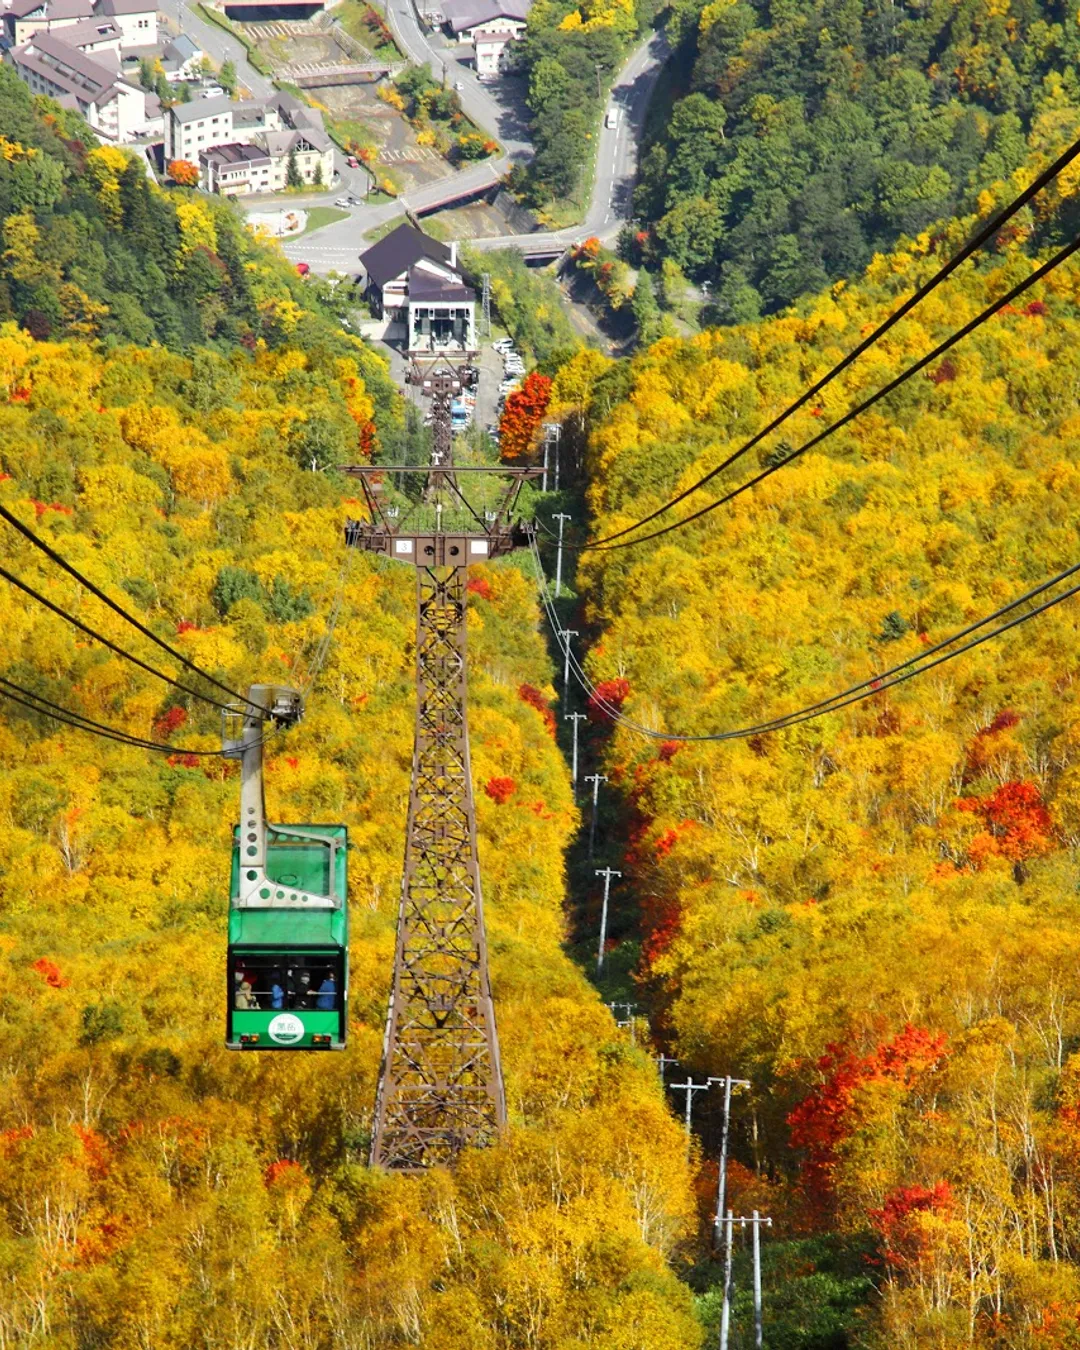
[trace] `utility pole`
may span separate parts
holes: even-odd
[[[723,1221],[726,1229],[726,1245],[724,1291],[722,1310],[720,1350],[728,1350],[730,1329],[730,1302],[732,1255],[732,1230],[736,1222],[744,1229],[750,1224],[752,1228],[753,1282],[755,1321],[755,1350],[763,1350],[763,1316],[761,1278],[760,1232],[761,1226],[772,1227],[772,1217],[762,1217],[756,1209],[751,1216],[734,1217],[729,1208]]]
[[[597,961],[597,973],[598,977],[602,974],[604,958],[611,877],[621,877],[622,873],[609,867],[603,869],[597,869],[595,875],[604,877],[604,886]]]
[[[666,1067],[669,1065],[675,1065],[679,1062],[675,1058],[667,1057],[661,1052],[658,1056],[654,1057],[660,1071],[662,1085],[666,1085]]]
[[[573,724],[572,773],[572,787],[575,797],[578,771],[578,760],[579,734],[578,725],[580,721],[587,720],[587,713],[564,714],[564,720],[570,720]]]
[[[687,1147],[689,1152],[691,1133],[691,1113],[693,1096],[694,1092],[708,1090],[710,1086],[708,1082],[697,1084],[693,1083],[689,1073],[685,1083],[675,1083],[671,1085],[673,1090],[686,1092],[685,1111],[685,1124],[687,1140]]]
[[[544,423],[545,468],[547,466],[548,448],[549,444],[554,447],[554,475],[553,486],[556,493],[559,489],[559,449],[562,427],[558,422]]]
[[[736,1080],[727,1075],[723,1077],[709,1077],[708,1083],[724,1083],[723,1120],[719,1168],[718,1195],[715,1227],[718,1247],[720,1242],[722,1218],[726,1211],[726,1176],[729,1134],[731,1097],[734,1087],[751,1087],[749,1080]]]
[[[558,635],[563,644],[564,652],[564,672],[563,705],[564,714],[567,703],[569,683],[571,654],[570,643],[571,638],[578,636],[579,632],[575,630],[560,629]]]
[[[506,1112],[501,1063],[489,977],[469,751],[466,692],[467,564],[511,552],[524,536],[512,517],[522,485],[537,476],[536,469],[458,468],[439,449],[429,465],[352,466],[343,471],[359,480],[368,519],[346,522],[346,545],[415,566],[416,578],[416,720],[401,896],[393,972],[376,1103],[371,1164],[405,1172],[452,1164],[465,1146],[490,1146],[506,1128]],[[473,509],[458,481],[476,473],[500,473],[508,482],[497,510],[488,518]],[[435,506],[436,526],[421,503],[396,511],[382,501],[394,473],[426,475],[424,502]],[[436,447],[449,449],[450,376],[421,377],[421,386],[433,395]],[[468,527],[443,530],[443,506],[448,503],[472,517]]]
[[[598,795],[600,783],[609,781],[607,776],[598,774],[585,776],[585,781],[593,783],[592,811],[588,852],[588,859],[592,860],[594,853],[598,811]]]
[[[638,1005],[636,1003],[623,1001],[613,1001],[606,1004],[617,1018],[617,1009],[621,1008],[626,1010],[626,1018],[631,1019]]]
[[[552,518],[558,522],[557,564],[556,566],[555,599],[561,598],[561,588],[564,524],[573,518],[567,513],[557,513]]]

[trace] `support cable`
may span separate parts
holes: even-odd
[[[591,549],[607,545],[657,518],[684,500],[756,446],[822,390],[941,284],[965,261],[983,246],[1015,215],[1062,172],[1080,153],[1080,138],[1046,169],[1013,201],[995,215],[925,283],[856,347],[794,402],[724,461],[662,506],[633,524],[584,546]]]
[[[579,546],[578,551],[607,551],[632,547],[658,538],[694,522],[738,497],[815,447],[900,387],[909,379],[937,360],[946,352],[985,323],[999,310],[1058,267],[1080,248],[1080,235],[1016,286],[985,308],[973,319],[866,399],[778,463],[763,470],[747,481],[687,516],[640,537],[602,546],[598,543]]]
[[[41,715],[70,726],[133,747],[177,755],[193,755],[201,757],[221,757],[223,752],[219,750],[188,749],[141,737],[101,723],[56,703],[0,675],[0,696]]]
[[[0,565],[0,576],[94,640],[101,643],[118,655],[136,665],[150,674],[182,691],[223,711],[230,711],[228,706],[182,683],[165,673],[160,671],[88,626]],[[241,702],[252,708],[257,707],[244,697]],[[265,710],[259,709],[260,714]]]
[[[686,743],[728,741],[785,729],[812,720],[882,693],[1001,635],[1080,593],[1080,583],[950,651],[946,649],[1080,572],[1079,562],[926,650],[869,679],[796,711],[753,725],[724,732],[690,735],[653,730],[633,721],[601,696],[574,653],[569,651],[569,664],[575,678],[597,707],[615,722],[650,739],[676,741]],[[541,599],[557,642],[564,651],[557,617],[547,592],[547,583],[534,537],[531,544],[538,573]]]
[[[251,704],[247,697],[235,691],[203,670],[112,599],[5,507],[0,504],[0,517],[23,535],[26,539],[138,631],[155,643],[186,668],[235,699],[253,708],[258,705]],[[221,708],[225,706],[199,694],[194,695]]]

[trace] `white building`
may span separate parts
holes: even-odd
[[[35,32],[46,32],[91,19],[93,15],[92,0],[13,0],[3,14],[4,33],[11,46],[18,46],[28,41]]]
[[[200,184],[205,191],[228,196],[247,195],[253,193],[270,191],[273,165],[270,154],[256,145],[232,143],[201,152],[199,159]]]
[[[508,30],[483,28],[474,31],[473,40],[475,51],[475,66],[478,75],[485,77],[498,76],[510,63],[510,52],[519,37]]]
[[[147,92],[121,78],[116,51],[108,50],[91,56],[63,41],[59,32],[39,31],[28,41],[10,52],[10,60],[20,78],[36,93],[44,94],[78,110],[92,128],[105,138],[119,143],[128,142],[149,132],[157,107],[148,107]]]
[[[114,21],[108,18],[94,18],[69,25],[55,31],[56,35],[67,45],[75,48],[87,55],[99,56],[107,52],[114,53],[118,66],[121,47],[122,33]]]
[[[167,163],[174,160],[184,160],[198,165],[201,152],[234,142],[233,109],[242,106],[235,103],[227,96],[222,96],[176,104],[168,109],[165,119],[165,158]]]
[[[444,245],[410,224],[402,224],[360,256],[360,282],[375,314],[407,324],[407,349],[411,355],[421,356],[439,353],[468,353],[476,351],[475,292],[465,284],[457,267],[456,244]]]
[[[171,81],[192,81],[198,79],[202,73],[203,52],[187,34],[181,33],[166,44],[161,58],[166,77]]]
[[[531,0],[442,0],[441,7],[445,30],[460,43],[473,43],[478,32],[492,33],[505,32],[518,39],[524,34]]]
[[[95,16],[113,18],[122,31],[122,50],[126,50],[157,45],[157,5],[150,0],[96,0]]]
[[[323,127],[322,114],[291,95],[279,92],[266,101],[247,101],[230,104],[231,117],[226,125],[216,107],[209,118],[192,117],[190,109],[199,109],[199,102],[176,106],[169,114],[188,112],[187,120],[181,115],[176,118],[175,144],[191,147],[195,153],[170,154],[166,138],[167,159],[184,158],[199,165],[201,185],[206,190],[234,196],[283,190],[287,185],[290,158],[305,183],[331,186],[334,170],[334,146]],[[221,99],[203,101],[217,105]]]

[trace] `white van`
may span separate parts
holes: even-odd
[[[605,127],[608,129],[615,129],[618,123],[618,110],[613,105],[607,109],[605,120]]]

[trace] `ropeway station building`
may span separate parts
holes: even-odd
[[[478,351],[476,332],[476,296],[457,267],[457,244],[442,244],[411,224],[402,224],[360,256],[360,284],[374,314],[404,326],[405,346],[409,356],[466,355]]]

